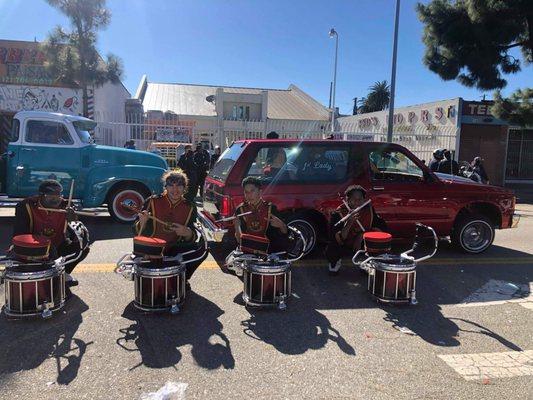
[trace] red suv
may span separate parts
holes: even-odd
[[[468,253],[479,253],[487,249],[494,240],[495,229],[511,228],[517,225],[518,221],[514,214],[515,198],[512,192],[500,187],[479,184],[465,178],[433,172],[407,149],[397,144],[383,143],[327,140],[244,140],[235,142],[222,154],[206,180],[204,194],[204,216],[211,221],[233,215],[236,205],[243,201],[241,182],[245,176],[256,176],[264,182],[263,197],[275,203],[289,225],[295,226],[303,232],[308,240],[307,252],[311,251],[317,242],[326,237],[328,222],[331,213],[341,202],[340,196],[349,185],[358,184],[365,188],[374,208],[386,223],[388,231],[397,239],[408,239],[414,237],[416,221],[433,227],[440,237],[450,237],[454,244]],[[231,223],[227,223],[220,228],[231,228]],[[211,229],[215,225],[208,223]]]

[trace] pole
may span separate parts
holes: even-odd
[[[338,44],[338,33],[335,31],[336,42],[335,51],[334,73],[333,85],[332,98],[332,113],[331,132],[334,133],[335,131],[335,115],[336,111],[335,104],[336,82],[337,68]]]
[[[396,68],[397,50],[398,32],[399,20],[400,4],[400,0],[396,0],[396,10],[394,31],[393,50],[392,64],[391,79],[391,88],[389,108],[388,121],[387,138],[387,142],[392,142],[393,134],[393,124],[394,108],[395,88]]]
[[[331,80],[330,84],[329,93],[329,99],[328,108],[331,109],[332,99],[332,87],[333,83]]]

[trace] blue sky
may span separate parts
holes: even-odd
[[[149,81],[191,83],[268,88],[286,88],[292,82],[327,106],[329,95],[329,85],[333,75],[334,40],[327,36],[331,26],[339,32],[339,57],[336,102],[342,113],[351,113],[353,97],[365,97],[368,87],[378,80],[390,80],[394,9],[395,0],[318,1],[312,0],[187,0],[107,0],[112,14],[111,25],[100,33],[99,50],[104,55],[111,51],[123,59],[125,72],[124,83],[133,96],[142,74],[147,74]],[[422,60],[424,49],[421,39],[422,27],[416,16],[414,0],[402,0],[400,19],[396,99],[396,107],[458,97],[478,101],[484,93],[466,88],[453,81],[444,81],[424,67]],[[69,21],[43,0],[0,0],[0,38],[16,40],[43,40],[55,24],[66,25]],[[533,66],[509,77],[505,94],[519,87],[533,84]]]

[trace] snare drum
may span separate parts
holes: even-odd
[[[368,289],[379,301],[395,303],[416,303],[416,264],[414,260],[410,258],[390,254],[386,254],[369,261]]]
[[[241,234],[241,241],[240,250],[244,253],[257,254],[266,255],[268,252],[270,241],[267,237],[253,235],[247,234]]]
[[[5,314],[11,317],[25,317],[41,315],[44,319],[50,317],[54,311],[61,309],[65,303],[66,292],[65,283],[65,272],[64,265],[61,263],[50,262],[41,264],[25,264],[17,263],[7,267],[4,273],[5,287],[5,301],[4,310]]]
[[[165,311],[178,312],[180,305],[184,302],[186,294],[186,265],[174,262],[173,265],[165,265],[164,261],[159,263],[155,262],[149,263],[136,264],[133,271],[134,283],[134,305],[139,309],[145,311]]]
[[[257,260],[252,262],[244,262],[243,279],[244,284],[243,299],[246,305],[259,306],[276,306],[281,309],[286,309],[285,303],[291,293],[291,278],[290,263],[282,261],[266,261],[262,262]]]

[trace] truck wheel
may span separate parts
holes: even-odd
[[[138,185],[123,185],[113,190],[110,194],[108,200],[108,210],[113,219],[121,223],[130,223],[134,221],[136,217],[136,212],[124,206],[123,204],[127,204],[136,209],[141,209],[144,203],[145,198],[149,195],[148,191]]]
[[[451,238],[453,244],[466,253],[476,254],[485,251],[493,242],[495,235],[495,230],[490,220],[484,216],[476,215],[468,215],[458,220],[455,225]]]
[[[301,232],[304,237],[306,241],[306,246],[304,250],[304,256],[312,252],[316,244],[317,240],[317,229],[315,224],[313,220],[307,216],[297,215],[288,218],[287,225],[293,227],[297,229]]]

